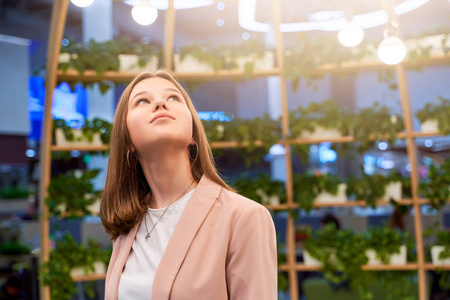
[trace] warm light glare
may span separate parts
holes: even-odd
[[[151,5],[148,1],[142,0],[132,8],[132,16],[135,21],[139,24],[144,26],[152,24],[156,19],[158,14],[158,10],[152,6]]]
[[[86,7],[90,5],[95,1],[93,0],[71,0],[71,2],[75,5],[79,7]]]
[[[383,40],[380,44],[378,48],[378,56],[383,63],[390,65],[394,65],[400,62],[405,58],[407,51],[406,47],[403,41],[399,38],[395,36],[389,36]]]
[[[360,44],[363,39],[364,35],[364,31],[353,22],[349,21],[339,32],[338,35],[338,39],[342,45],[343,45],[347,47],[353,47],[359,44]]]

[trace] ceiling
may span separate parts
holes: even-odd
[[[215,4],[205,7],[176,11],[175,47],[187,43],[212,41],[236,43],[242,40],[241,36],[245,32],[249,33],[251,39],[264,39],[264,33],[256,32],[245,29],[240,26],[238,20],[238,0],[222,0],[226,7],[220,11],[216,5],[219,1],[215,0]],[[46,44],[53,0],[1,0],[0,5],[0,34],[16,36],[30,39],[37,42],[42,46]],[[303,22],[307,21],[311,14],[321,11],[344,11],[351,6],[355,15],[382,9],[381,0],[362,1],[355,0],[280,0],[281,16],[281,23]],[[403,36],[415,36],[425,31],[432,32],[450,32],[450,0],[430,0],[421,7],[399,17],[401,29]],[[160,11],[156,22],[149,26],[140,26],[131,18],[131,6],[117,0],[113,0],[113,20],[115,36],[128,35],[163,44],[164,40],[164,19],[165,11]],[[66,23],[65,36],[81,41],[82,8],[69,4],[69,10]],[[256,2],[255,20],[259,22],[271,22],[272,8],[270,0],[244,0]],[[365,30],[365,38],[372,41],[382,40],[383,25],[374,28]],[[285,33],[285,40],[292,39],[296,33]],[[310,34],[336,34],[336,32],[326,33],[313,30]],[[216,23],[219,18],[223,19],[224,25],[220,28]],[[45,51],[39,51],[40,55],[45,57]],[[407,0],[395,0],[397,4]]]

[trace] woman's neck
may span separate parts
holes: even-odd
[[[171,153],[170,151],[165,151],[165,153],[160,153],[160,155],[149,157],[140,157],[140,163],[144,174],[152,192],[152,198],[150,203],[150,207],[156,209],[166,207],[173,203],[191,190],[196,187],[196,183],[193,184],[187,189],[194,179],[193,179],[190,167],[190,163],[187,151]]]

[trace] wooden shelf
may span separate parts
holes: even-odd
[[[218,149],[237,148],[243,148],[248,147],[249,143],[250,142],[245,141],[241,143],[234,141],[221,141],[219,142],[211,142],[210,145],[212,149]],[[260,141],[254,141],[255,145],[259,147],[263,146],[263,143]]]
[[[402,271],[406,271],[417,270],[418,266],[416,263],[409,263],[405,265],[366,265],[362,266],[362,270],[373,271],[387,271],[391,270]],[[303,271],[305,272],[310,271],[320,271],[322,267],[318,266],[307,266],[303,264],[296,264],[294,268],[297,271]],[[290,269],[288,265],[280,265],[279,268],[282,271],[287,271]]]
[[[429,263],[428,263],[424,265],[425,270],[438,270],[436,269],[445,270],[450,270],[450,265],[436,265]]]
[[[52,145],[51,147],[51,151],[55,152],[60,151],[70,151],[74,150],[83,151],[105,151],[109,150],[109,145],[95,146],[62,146]]]
[[[313,208],[329,207],[347,207],[366,206],[366,201],[359,200],[357,201],[350,201],[339,203],[314,203]],[[295,203],[291,205],[287,204],[273,205],[263,205],[269,210],[279,210],[298,209],[300,208],[299,204]],[[413,205],[413,199],[402,199],[396,202],[401,205]],[[389,200],[377,200],[377,206],[385,206],[391,204]],[[427,204],[429,200],[425,199],[418,199],[418,204]]]
[[[74,282],[94,281],[99,280],[103,280],[106,278],[106,274],[95,274],[93,275],[89,275],[77,276],[73,276],[72,278]]]
[[[108,71],[104,72],[103,76],[99,76],[95,70],[85,70],[82,76],[77,70],[70,69],[65,72],[58,70],[57,75],[58,80],[63,81],[71,81],[94,82],[104,80],[115,82],[129,82],[140,73],[130,72]],[[216,80],[239,79],[245,79],[246,77],[244,72],[239,70],[223,70],[215,73],[213,72],[187,73],[175,73],[175,76],[182,81],[207,81]],[[276,69],[260,71],[256,70],[250,75],[250,78],[266,77],[271,76],[280,76],[280,70],[276,68]]]

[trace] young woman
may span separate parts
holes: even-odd
[[[112,131],[110,155],[107,177],[101,205],[101,218],[107,232],[113,240],[113,251],[106,278],[105,299],[127,299],[220,300],[225,299],[242,300],[277,300],[277,260],[275,231],[271,216],[264,207],[235,193],[217,174],[209,145],[200,120],[189,96],[168,71],[160,70],[155,73],[144,73],[137,76],[125,90],[118,105]]]

